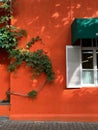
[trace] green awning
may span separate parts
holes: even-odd
[[[94,39],[98,38],[98,18],[76,18],[73,22],[71,28],[72,33],[71,31],[72,37],[72,45],[75,45],[80,43],[76,41],[79,41],[81,39]]]

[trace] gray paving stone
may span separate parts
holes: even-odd
[[[56,122],[55,120],[55,122],[49,121],[44,122],[46,121],[18,121],[4,120],[0,120],[0,130],[98,130],[98,123],[90,123],[86,122],[88,123],[82,122],[59,122],[61,121]]]

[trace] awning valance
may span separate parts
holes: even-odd
[[[98,18],[76,18],[73,22],[71,28],[72,33],[71,31],[72,37],[72,45],[75,45],[80,43],[78,41],[81,39],[94,39],[98,38]]]

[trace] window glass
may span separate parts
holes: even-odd
[[[98,39],[96,39],[96,47],[98,47]]]
[[[82,78],[83,84],[94,84],[94,74],[93,70],[83,70],[82,73]]]
[[[96,47],[97,43],[97,39],[92,39],[93,45],[93,47]]]
[[[98,83],[98,49],[96,52],[96,58],[97,70],[97,85]]]
[[[80,42],[82,47],[98,47],[98,39],[97,38],[95,39],[81,39]]]
[[[92,39],[81,39],[82,41],[82,47],[92,47]]]
[[[82,50],[82,69],[93,69],[93,51],[91,50]]]
[[[93,47],[98,47],[98,39],[92,39],[93,45]]]
[[[94,84],[94,77],[93,64],[93,51],[91,50],[82,50],[82,83],[85,84]]]
[[[98,49],[96,52],[96,56],[97,68],[98,70]]]

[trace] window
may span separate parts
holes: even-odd
[[[67,88],[79,88],[85,86],[85,87],[96,86],[98,85],[98,39],[85,39],[87,40],[82,40],[81,42],[81,46],[67,46],[67,51],[66,49],[67,54],[66,56],[67,62],[66,60],[67,64]]]
[[[83,85],[89,85],[87,84],[91,85],[95,84],[95,83],[94,76],[95,78],[94,72],[96,71],[93,71],[97,69],[95,68],[96,66],[94,64],[95,61],[96,63],[96,59],[94,62],[95,57],[94,59],[95,55],[94,56],[95,52],[94,54],[95,51],[93,49],[92,51],[90,47],[90,50],[85,49],[87,50],[83,50],[81,51],[82,55],[82,80],[81,80]]]

